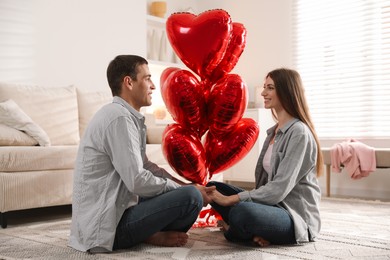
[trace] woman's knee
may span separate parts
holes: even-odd
[[[268,214],[267,208],[272,206],[270,206],[249,202],[242,202],[232,207],[229,214],[229,218],[230,224],[243,229],[249,229],[246,231],[250,232],[250,229],[255,226],[260,227],[266,227],[273,222],[273,217]]]
[[[250,206],[249,203],[241,202],[243,203],[239,203],[230,209],[229,218],[230,225],[239,226],[243,225],[243,224],[249,222],[246,220],[252,220],[257,217]]]
[[[219,184],[220,183],[215,181],[211,181],[207,183],[206,186],[209,187],[214,186],[218,186]]]
[[[217,190],[221,193],[225,195],[231,195],[236,194],[240,192],[244,191],[244,190],[240,188],[226,183],[214,181],[210,181],[206,186],[215,186]]]
[[[294,229],[293,222],[286,211],[277,207],[247,202],[237,204],[237,205],[232,208],[229,215],[230,225],[243,234],[260,236],[261,237],[272,243],[279,244],[290,243],[291,241],[295,241]]]

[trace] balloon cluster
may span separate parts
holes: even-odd
[[[168,39],[175,52],[185,65],[198,76],[189,71],[171,67],[164,70],[160,79],[161,93],[168,110],[176,123],[168,125],[164,131],[162,145],[164,154],[168,162],[177,173],[189,181],[201,184],[205,184],[212,175],[220,172],[232,166],[240,160],[250,151],[257,139],[259,132],[259,125],[252,119],[243,117],[248,101],[248,89],[240,76],[236,74],[229,74],[236,64],[245,47],[246,41],[246,29],[242,24],[232,22],[230,15],[224,10],[217,9],[207,11],[197,15],[185,12],[172,14],[167,20],[166,26]],[[206,138],[204,142],[201,141],[204,134]]]

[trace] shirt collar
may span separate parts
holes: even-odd
[[[289,121],[281,128],[278,130],[281,131],[283,133],[284,133],[294,124],[300,120],[296,118],[294,118]],[[268,135],[274,132],[277,127],[277,124],[267,130],[267,133]]]
[[[294,124],[300,120],[296,118],[294,118],[292,119],[286,123],[284,127],[280,128],[280,131],[284,133],[285,132]]]
[[[143,119],[144,121],[144,115],[142,114],[138,111],[133,108],[130,104],[120,97],[118,96],[114,96],[113,99],[113,103],[117,103],[121,105],[125,108],[138,119],[142,121]]]

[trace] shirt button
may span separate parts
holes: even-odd
[[[121,204],[122,208],[126,206],[123,204],[122,205]]]

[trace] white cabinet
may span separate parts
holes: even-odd
[[[249,153],[240,161],[232,167],[228,169],[223,172],[223,177],[224,181],[252,182],[256,181],[255,180],[254,175],[256,164],[266,137],[266,130],[276,124],[272,117],[271,110],[262,108],[257,108],[255,109],[247,109],[243,116],[246,118],[251,118],[258,122],[260,130],[258,139]]]

